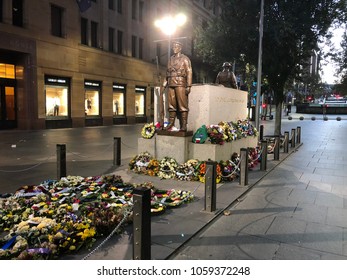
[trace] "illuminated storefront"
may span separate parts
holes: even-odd
[[[65,77],[45,76],[45,89],[44,87],[45,95],[45,104],[46,126],[48,128],[71,127],[70,104],[70,79]]]
[[[127,122],[126,117],[125,105],[126,103],[126,86],[127,85],[114,83],[113,86],[112,103],[113,101],[113,124],[118,124],[125,123]]]
[[[101,106],[101,95],[102,83],[99,81],[95,81],[87,80],[84,82],[85,92],[84,101],[85,111],[86,123],[85,121],[86,126],[101,125],[103,125],[102,121]]]
[[[145,122],[146,120],[145,112],[146,104],[146,88],[144,87],[136,86],[135,89],[135,111],[136,121],[139,122]]]

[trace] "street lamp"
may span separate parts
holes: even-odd
[[[264,0],[261,0],[261,10],[259,24],[259,40],[258,59],[258,65],[257,82],[257,86],[256,105],[256,110],[255,114],[256,128],[259,132],[259,116],[260,106],[261,86],[261,82],[262,62],[262,49],[263,29],[264,7]]]
[[[160,29],[164,34],[168,36],[168,62],[170,58],[171,46],[171,36],[176,32],[177,28],[182,26],[186,23],[187,19],[187,18],[184,14],[180,13],[174,16],[170,15],[165,16],[161,19],[159,19],[154,22],[154,25]]]
[[[165,16],[161,19],[159,19],[154,22],[154,25],[161,30],[164,34],[168,36],[168,65],[169,65],[171,53],[171,41],[172,35],[176,32],[177,28],[182,26],[187,22],[187,18],[184,14],[180,13],[174,16],[170,15]],[[154,121],[156,123],[158,119],[164,122],[165,116],[164,104],[167,100],[167,96],[164,96],[164,92],[160,95],[160,87],[156,92],[154,99],[155,108]],[[159,40],[156,42],[163,41],[164,40]],[[160,116],[158,116],[158,112],[160,112]],[[158,65],[158,59],[157,61],[157,67]]]

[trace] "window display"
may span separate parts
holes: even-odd
[[[61,87],[49,85],[46,85],[46,116],[49,117],[68,116],[68,88],[66,87]]]
[[[86,116],[92,116],[99,115],[99,92],[94,90],[86,90],[85,93],[85,112]]]
[[[144,88],[136,87],[135,92],[135,115],[144,115],[145,113],[145,93],[146,89]]]
[[[113,84],[113,115],[116,116],[124,116],[125,114],[125,85],[115,84]]]

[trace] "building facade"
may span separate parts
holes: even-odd
[[[180,40],[183,44],[183,52],[191,57],[194,75],[194,83],[214,82],[214,77],[194,55],[193,46],[195,28],[202,26],[212,17],[221,12],[217,1],[211,0],[175,0],[53,0],[0,0],[0,129],[18,128],[27,129],[62,128],[139,123],[150,121],[153,115],[153,96],[155,87],[162,84],[165,74],[169,51],[169,41]],[[168,13],[180,13],[186,14],[188,21],[175,34],[168,37],[154,26],[154,21]]]

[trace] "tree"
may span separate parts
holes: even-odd
[[[346,0],[265,0],[264,11],[264,22],[262,66],[262,77],[266,78],[270,87],[274,94],[274,99],[276,107],[275,135],[281,134],[281,117],[282,106],[285,96],[284,88],[287,82],[299,77],[303,68],[308,65],[312,50],[316,49],[321,39],[328,34],[329,27],[336,21],[342,20],[346,7]],[[246,64],[257,65],[258,51],[260,0],[224,0],[222,15],[214,19],[206,29],[197,32],[195,45],[197,54],[205,61],[215,65],[220,65],[224,61],[242,61]]]

